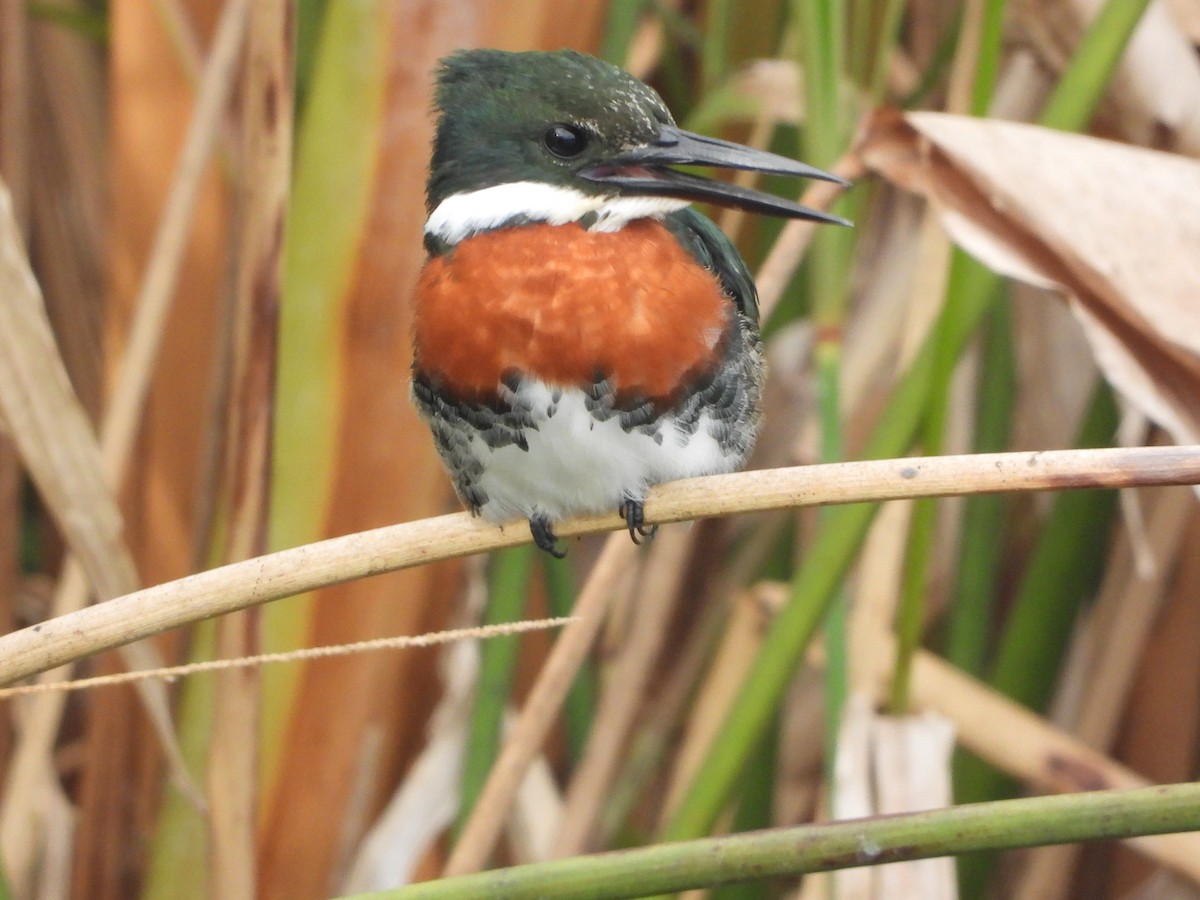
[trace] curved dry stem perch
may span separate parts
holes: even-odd
[[[0,637],[0,684],[12,682],[71,660],[138,640],[191,622],[352,579],[527,542],[531,539],[524,523],[497,528],[460,513],[361,532],[258,557],[148,588]],[[1029,452],[901,459],[796,467],[683,480],[653,488],[645,505],[647,522],[658,523],[800,506],[984,493],[1200,483],[1200,446]],[[579,518],[564,522],[555,530],[563,537],[614,530],[625,526],[616,515]]]

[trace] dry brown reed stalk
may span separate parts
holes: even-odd
[[[258,0],[250,7],[243,79],[240,172],[241,200],[232,322],[232,383],[226,431],[225,476],[227,535],[223,558],[232,563],[266,552],[279,309],[283,269],[283,239],[291,170],[293,90],[293,33],[288,0]],[[209,828],[211,847],[211,890],[218,896],[253,896],[257,879],[256,844],[261,676],[257,666],[221,671],[215,688],[222,699],[214,711],[208,770]],[[257,653],[261,648],[261,623],[258,609],[245,609],[221,620],[217,628],[218,655],[229,658]]]
[[[566,627],[555,644],[492,770],[474,809],[446,865],[444,873],[446,877],[477,871],[485,866],[510,810],[512,799],[534,756],[538,753],[567,693],[607,614],[616,584],[636,558],[636,547],[618,532],[609,537],[576,603],[575,620]]]
[[[562,822],[554,852],[559,858],[575,855],[590,849],[604,801],[609,793],[631,729],[668,634],[669,619],[675,608],[694,541],[695,531],[672,527],[659,533],[646,562],[633,619],[610,664],[603,691],[591,725],[587,745],[574,773],[566,794]]]
[[[4,300],[6,325],[0,347],[0,405],[16,448],[73,551],[51,605],[57,615],[79,608],[86,601],[89,578],[96,595],[105,600],[137,589],[134,562],[121,536],[121,520],[115,498],[103,476],[101,453],[82,405],[72,390],[47,319],[40,290],[30,268],[7,193],[0,184],[0,295]],[[20,885],[32,878],[38,853],[46,838],[38,811],[60,791],[49,760],[63,709],[63,698],[47,696],[30,701],[6,780],[0,820],[0,837],[9,874]],[[169,760],[175,781],[191,796],[195,796],[173,736],[165,691],[161,685],[145,685],[138,689]],[[137,644],[123,650],[126,666],[151,669],[162,664],[152,646]],[[50,681],[63,678],[64,672],[42,676]]]
[[[8,3],[0,7],[0,176],[8,183],[12,198],[15,218],[24,231],[28,226],[30,207],[30,132],[28,127],[31,90],[28,64],[30,32],[27,12],[23,3]]]
[[[1196,500],[1185,491],[1160,490],[1147,493],[1146,540],[1152,557],[1150,571],[1142,572],[1127,529],[1123,529],[1112,552],[1106,578],[1080,638],[1075,642],[1060,681],[1068,687],[1059,695],[1054,721],[1090,746],[1109,753],[1125,710],[1164,595],[1165,583],[1182,548],[1186,522],[1193,512]],[[1021,874],[1015,896],[1028,898],[1065,896],[1081,850],[1076,844],[1033,849]]]
[[[109,407],[101,429],[106,475],[113,484],[122,482],[165,329],[202,180],[220,131],[220,122],[230,96],[246,31],[249,0],[226,0],[201,81],[194,111],[135,304],[135,316],[118,372]]]
[[[86,415],[71,388],[47,320],[41,293],[30,267],[7,190],[0,183],[0,288],[3,294],[5,327],[0,334],[0,404],[11,436],[30,475],[54,516],[97,594],[106,598],[125,593],[135,581],[133,566],[120,535],[120,517],[114,499],[100,472],[100,455]]]
[[[764,322],[768,319],[805,255],[805,251],[815,232],[815,223],[797,219],[786,222],[756,276],[761,316]],[[824,181],[813,183],[804,193],[799,202],[816,209],[827,209],[845,189],[839,185]],[[849,181],[862,177],[866,171],[861,160],[854,155],[847,155],[830,167],[833,173]]]
[[[23,860],[14,878],[29,877],[35,850],[30,841],[38,832],[27,825],[38,797],[46,797],[58,790],[47,763],[62,713],[62,699],[49,696],[33,701],[16,759],[10,769],[0,833],[19,833],[19,839],[4,844],[8,853]],[[87,601],[89,579],[98,596],[105,600],[136,588],[136,575],[126,547],[118,535],[116,548],[99,556],[103,571],[87,566],[88,578],[74,556],[67,561],[53,602],[56,614],[79,608]],[[157,345],[154,325],[141,331],[152,339],[142,342],[141,385],[135,385],[136,398],[123,393],[122,398],[135,401],[105,421],[114,425],[105,431],[94,467],[95,477],[110,486],[116,484],[125,464]],[[163,687],[148,685],[139,688],[172,771],[172,779],[198,803],[202,802],[188,777],[173,735]],[[219,112],[223,107],[240,37],[235,14],[224,30],[215,53],[209,71],[209,106]],[[166,297],[160,304],[159,327],[163,318],[183,238],[174,234],[161,240],[153,289]],[[176,195],[175,214],[164,223],[169,231],[185,234],[194,196],[186,175]],[[153,668],[162,664],[156,652],[145,645],[126,650],[126,665],[137,668]],[[192,162],[204,155],[200,148],[211,128],[203,121],[194,127]],[[57,446],[82,446],[87,444],[76,439],[56,441]],[[85,523],[98,515],[94,510],[73,521]],[[81,550],[79,543],[68,540],[74,552]],[[119,520],[114,507],[112,515],[100,518]],[[27,466],[35,458],[25,453]],[[137,365],[131,368],[137,381]],[[71,419],[61,418],[60,426]]]
[[[76,392],[93,422],[99,419],[104,380],[102,376],[105,278],[106,204],[108,186],[105,180],[104,82],[86,39],[54,24],[43,21],[31,23],[33,105],[37,111],[30,123],[34,152],[31,167],[31,228],[38,238],[29,248],[59,349]]]
[[[723,625],[719,642],[711,656],[711,662],[697,686],[695,697],[687,708],[683,735],[668,776],[664,798],[656,825],[664,824],[673,814],[683,794],[695,775],[724,722],[737,694],[737,686],[741,684],[760,647],[766,623],[763,609],[748,596],[743,595],[734,602],[729,618]]]
[[[27,119],[29,96],[27,61],[28,31],[27,13],[24,4],[9,3],[0,8],[0,180],[7,184],[11,193],[15,220],[23,231],[27,224],[29,186],[29,156]],[[0,412],[0,629],[13,630],[18,620],[17,596],[21,577],[19,551],[20,546],[22,478],[19,455],[7,435],[4,415]],[[6,719],[0,721],[0,766],[7,766],[9,753],[15,734],[12,724]]]
[[[1113,753],[1139,772],[1159,783],[1194,780],[1200,733],[1200,655],[1194,637],[1200,630],[1200,554],[1183,552],[1165,588],[1161,607],[1147,642],[1147,650],[1140,661]],[[1111,859],[1114,892],[1129,891],[1149,873],[1146,861],[1120,847]],[[1080,893],[1098,893],[1108,879],[1095,880],[1097,855],[1095,849],[1086,849],[1079,868]],[[1183,546],[1189,548],[1200,546],[1200,515],[1193,515],[1184,529]]]
[[[531,538],[522,523],[496,528],[461,513],[379,528],[273,553],[148,588],[0,638],[0,683],[9,683],[71,660],[206,618],[335,583],[528,542]],[[657,524],[752,511],[824,504],[986,493],[1200,483],[1200,446],[1155,447],[1045,451],[867,461],[755,471],[677,481],[653,488],[646,501],[646,521]],[[557,531],[563,538],[619,528],[617,517],[595,516],[562,521]]]

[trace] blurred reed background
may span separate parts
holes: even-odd
[[[858,179],[833,208],[858,224],[816,235],[728,212],[718,215],[760,277],[772,374],[757,467],[905,455],[1200,441],[1200,193],[1194,158],[1200,150],[1200,8],[1194,0],[847,0],[532,2],[509,0],[5,0],[0,7],[0,172],[13,202],[1,228],[6,429],[0,430],[0,623],[14,630],[86,602],[118,595],[227,561],[458,508],[408,396],[409,292],[421,262],[432,65],[453,48],[582,49],[616,62],[655,85],[685,127],[771,148]],[[1200,717],[1200,517],[1194,493],[1177,487],[895,502],[668,526],[612,580],[613,610],[514,802],[492,860],[507,864],[708,833],[1001,797],[1195,778]],[[2,898],[322,897],[385,887],[441,873],[499,751],[506,711],[521,708],[553,641],[544,633],[432,649],[372,652],[156,684],[5,701],[0,727]],[[75,665],[73,674],[335,643],[569,612],[604,543],[588,537],[561,564],[522,548],[360,580],[194,627]],[[713,897],[929,897],[958,881],[963,897],[1200,897],[1200,843],[1149,841],[972,857],[890,877],[870,871],[714,889]],[[41,292],[52,333],[12,311]],[[1002,279],[950,242],[945,224],[991,265],[1025,280]],[[871,114],[881,109],[952,112],[958,119]],[[1041,123],[1036,131],[989,130],[999,119]],[[36,287],[13,277],[27,247]],[[1071,130],[1105,138],[1099,149],[1060,136]],[[1028,282],[1065,284],[1074,299]]]

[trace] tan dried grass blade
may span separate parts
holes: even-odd
[[[58,615],[78,607],[67,601],[87,598],[85,576],[100,599],[108,599],[137,589],[137,574],[122,535],[122,521],[113,495],[104,478],[99,447],[91,425],[71,386],[46,317],[40,290],[27,260],[7,189],[0,183],[0,302],[6,327],[0,330],[0,406],[13,442],[74,555],[66,567],[54,606]],[[30,874],[42,831],[29,826],[34,806],[56,793],[49,759],[63,698],[46,697],[30,703],[21,740],[5,785],[5,801],[0,827],[8,874],[17,884]],[[170,714],[164,686],[148,684],[138,688],[170,758],[176,779],[192,792],[171,729]],[[126,663],[138,668],[162,665],[149,644],[129,647],[125,655]]]
[[[0,297],[5,325],[0,331],[0,405],[12,439],[49,510],[53,513],[66,540],[88,574],[97,593],[111,597],[127,591],[136,577],[123,547],[120,515],[100,472],[98,447],[88,418],[77,401],[57,351],[36,280],[28,264],[7,188],[0,184]]]

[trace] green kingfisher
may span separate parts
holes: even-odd
[[[764,372],[755,286],[743,260],[723,232],[688,204],[701,201],[772,215],[844,224],[845,220],[748,187],[677,171],[672,165],[698,165],[838,181],[833,175],[782,156],[682,130],[653,89],[612,64],[575,52],[465,50],[441,60],[436,77],[437,122],[428,181],[424,239],[428,256],[414,294],[412,394],[464,506],[494,522],[527,519],[537,547],[560,556],[553,524],[569,515],[616,511],[635,542],[651,534],[642,513],[646,490],[659,482],[740,469],[757,439]]]

